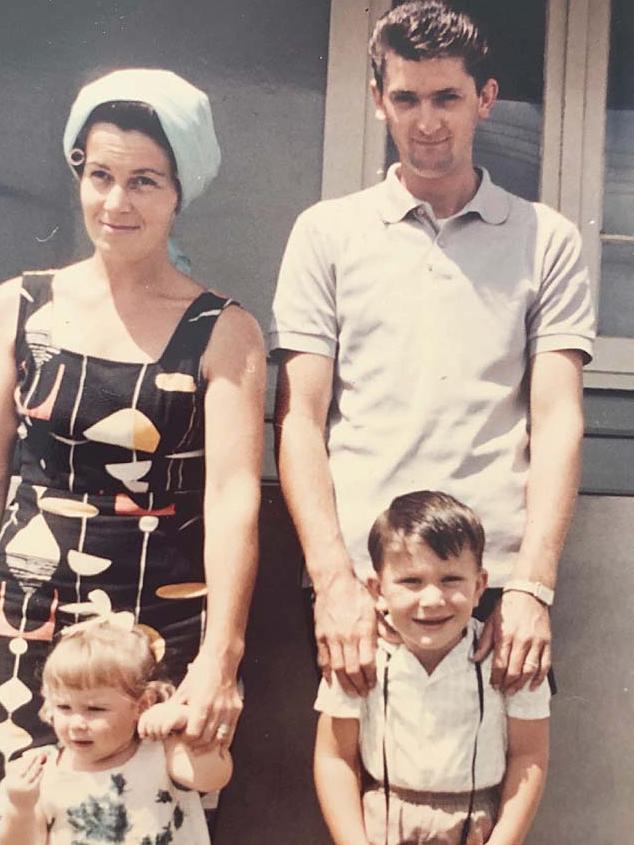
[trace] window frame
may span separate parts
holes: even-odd
[[[561,30],[553,44],[547,44],[547,61],[553,51],[562,51],[564,59],[559,150],[559,203],[554,202],[551,196],[541,195],[579,226],[589,269],[595,306],[600,307],[601,264],[606,115],[610,40],[611,0],[551,0],[549,12],[555,7],[555,17],[564,18],[563,34],[566,41],[561,41]],[[598,335],[593,359],[584,372],[584,385],[588,388],[634,390],[634,338]],[[557,160],[557,151],[549,149],[544,145],[543,161]],[[546,92],[551,95],[547,77]]]
[[[374,106],[369,89],[371,71],[368,55],[368,41],[377,19],[392,6],[389,0],[366,0],[365,4],[354,0],[332,0],[331,11],[324,130],[324,146],[322,172],[322,198],[326,199],[344,195],[374,184],[383,178],[384,172],[386,134],[384,128],[375,118]]]

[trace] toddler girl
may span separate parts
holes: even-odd
[[[37,748],[11,764],[0,787],[0,845],[75,845],[88,842],[121,843],[128,845],[209,845],[209,837],[198,792],[221,788],[230,778],[232,765],[229,753],[216,745],[196,749],[184,743],[175,732],[187,725],[187,707],[169,698],[174,687],[154,680],[157,664],[149,639],[140,627],[120,623],[115,616],[82,622],[66,629],[44,666],[42,688],[44,703],[40,716],[52,725],[60,745]]]

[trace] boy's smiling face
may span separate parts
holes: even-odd
[[[391,623],[409,650],[416,655],[428,672],[432,672],[440,662],[460,640],[474,608],[478,603],[487,583],[487,572],[478,566],[474,552],[466,545],[458,555],[443,560],[425,543],[414,537],[396,537],[384,547],[383,566],[374,590],[380,590],[379,604],[389,611]]]

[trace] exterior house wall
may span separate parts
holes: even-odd
[[[0,36],[1,104],[3,117],[2,166],[0,173],[0,249],[5,277],[24,269],[56,266],[86,254],[72,181],[61,156],[61,132],[72,96],[84,81],[119,65],[170,67],[209,92],[225,161],[216,184],[178,221],[178,237],[200,278],[240,299],[266,325],[280,255],[295,215],[322,195],[353,190],[384,167],[384,144],[372,132],[372,110],[363,100],[368,76],[364,45],[371,22],[389,3],[384,0],[336,0],[332,5],[324,0],[250,0],[237,4],[206,0],[177,3],[172,0],[71,0],[64,4],[26,0],[6,5]],[[530,841],[533,845],[627,842],[634,772],[626,755],[634,742],[631,596],[633,591],[634,499],[634,392],[590,389],[585,393],[587,433],[581,498],[564,558],[554,617],[559,693],[553,707],[553,760],[548,790]],[[262,517],[262,556],[244,666],[246,707],[236,744],[236,775],[224,795],[216,844],[325,845],[328,841],[312,792],[310,769],[313,718],[309,714],[317,680],[313,669],[305,591],[298,590],[301,556],[276,485],[269,424]],[[479,140],[482,159],[506,185],[528,193],[537,182],[540,117],[537,106],[516,106],[511,96],[497,113],[503,124],[514,126],[512,157],[500,164],[496,123],[489,124]],[[550,27],[554,28],[568,0],[550,0]]]

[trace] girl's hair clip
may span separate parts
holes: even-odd
[[[87,619],[64,628],[61,632],[62,637],[81,631],[87,631],[93,628],[96,628],[105,623],[126,632],[131,632],[135,625],[134,614],[127,611],[121,612],[112,612],[105,614],[96,614]]]

